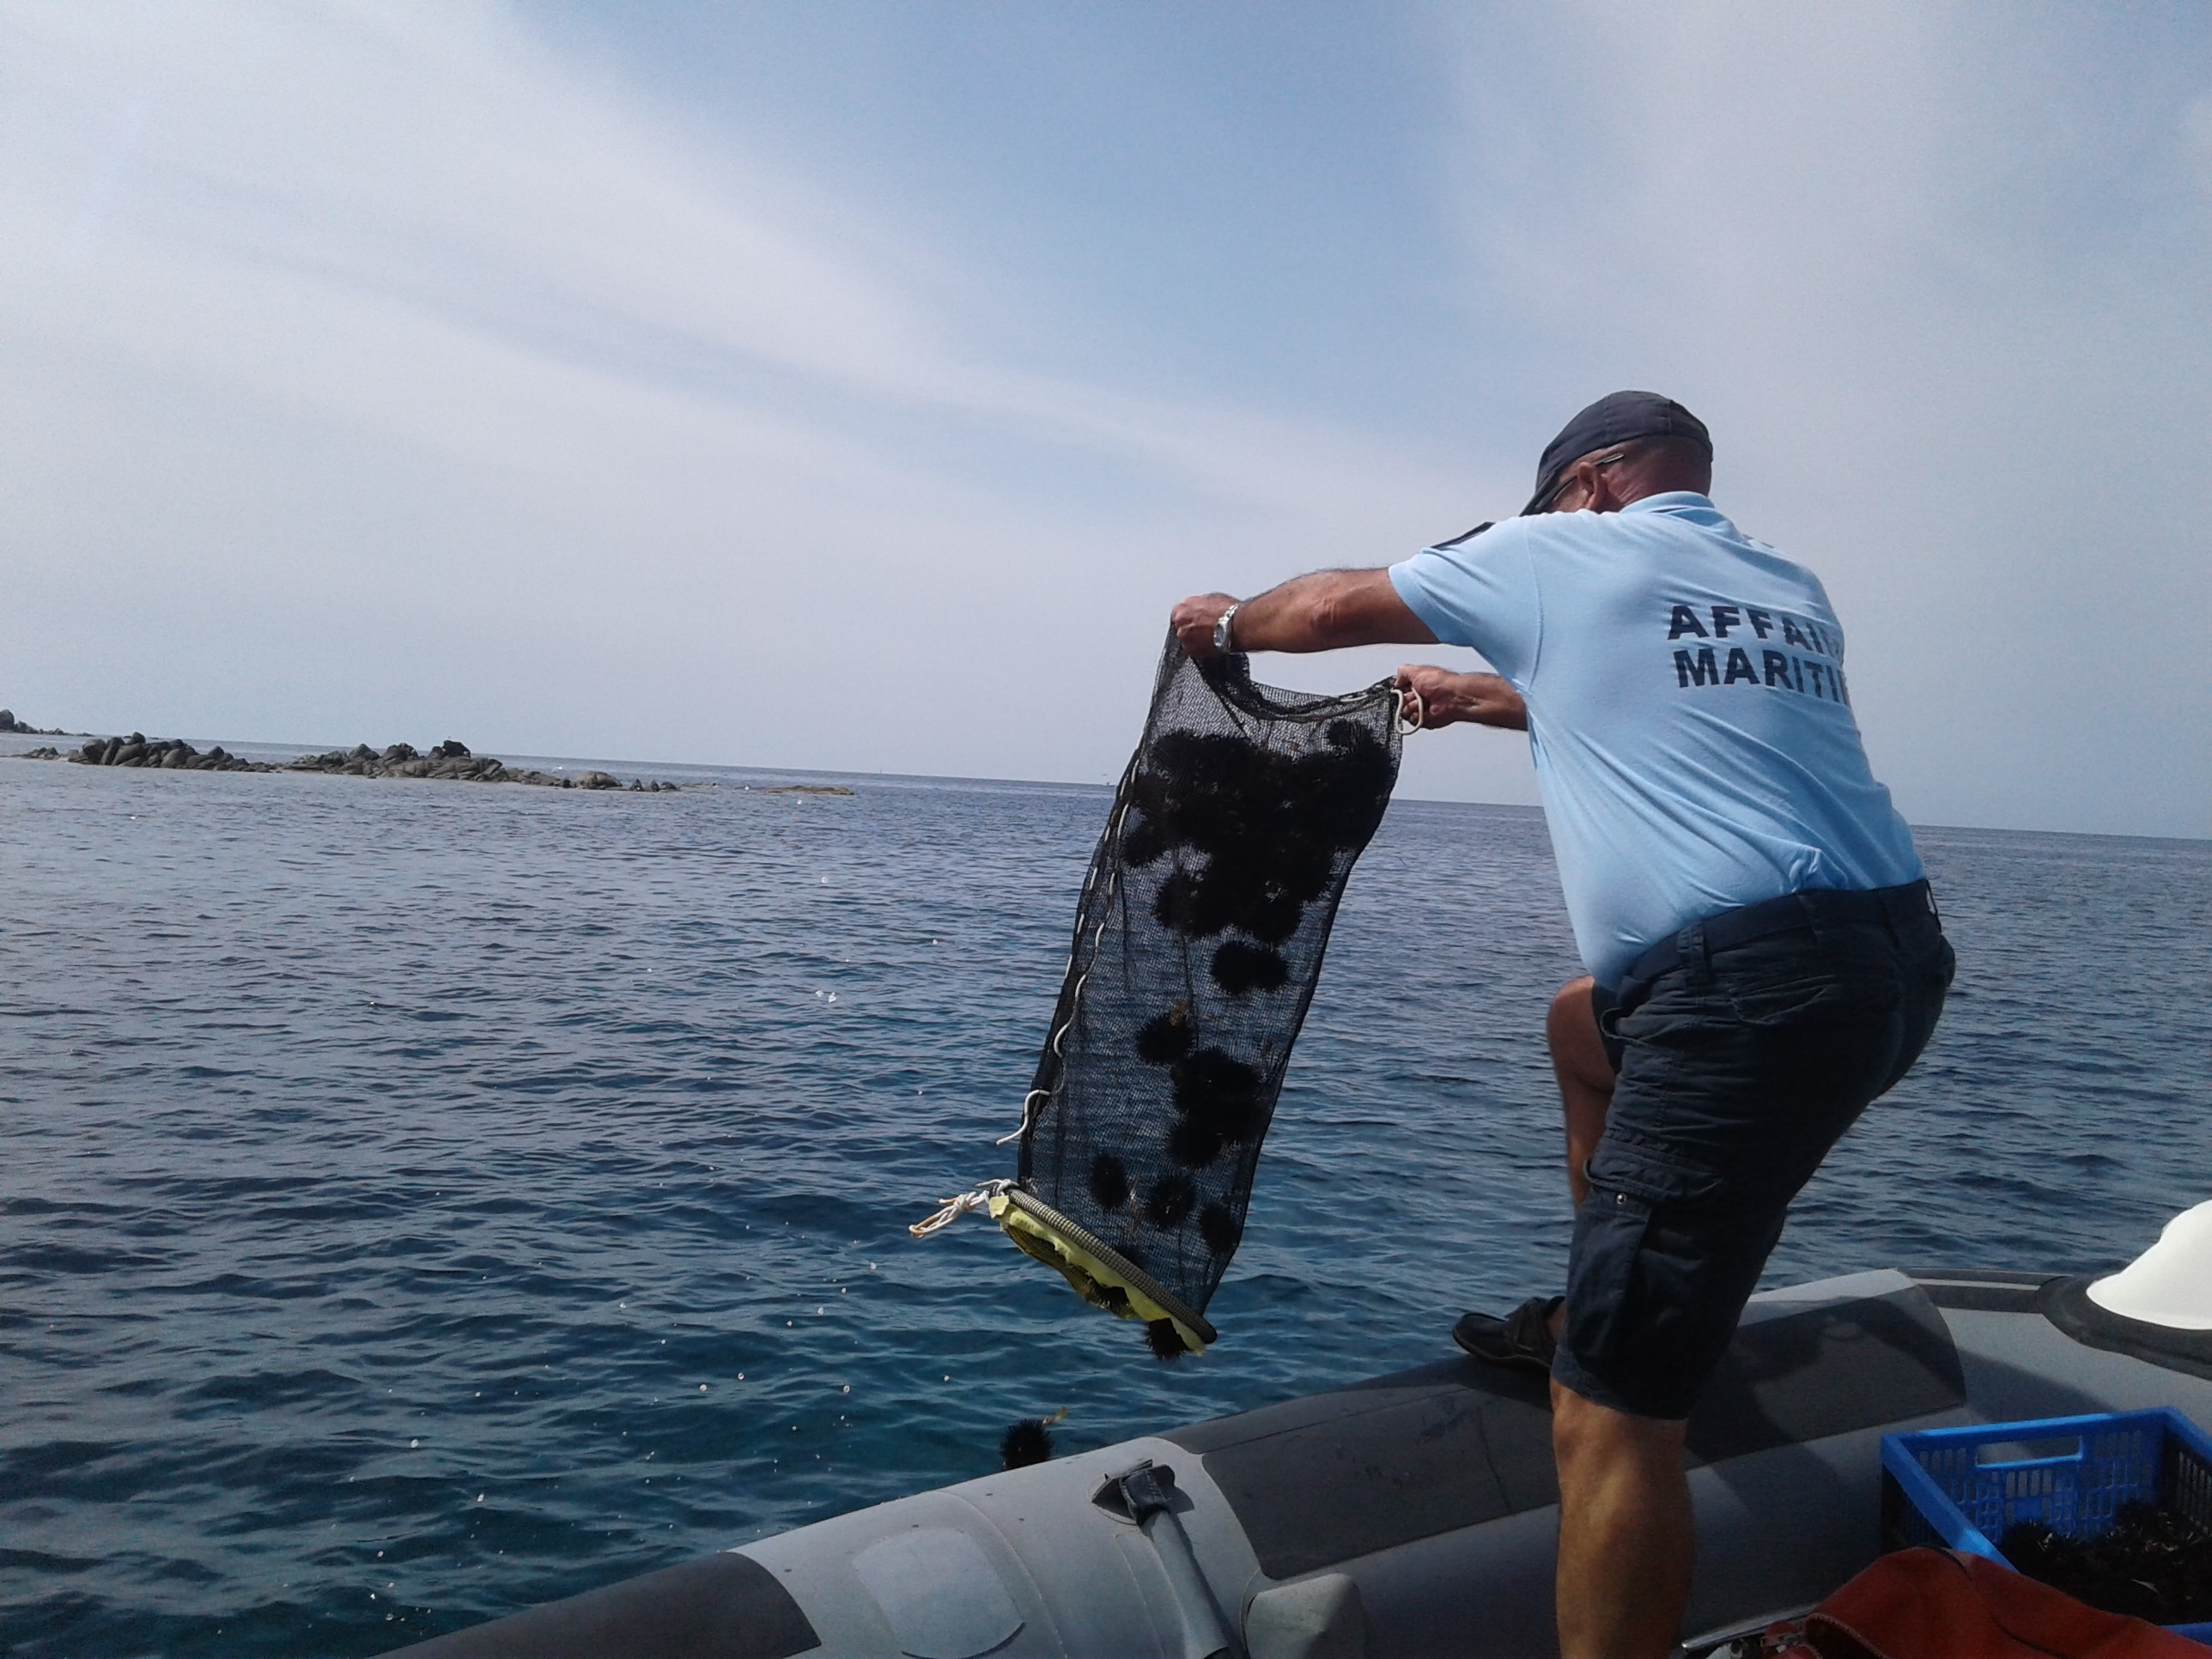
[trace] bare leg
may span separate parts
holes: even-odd
[[[1690,1497],[1682,1460],[1686,1423],[1630,1416],[1589,1401],[1553,1383],[1554,1449],[1561,1494],[1561,1519],[1556,1581],[1557,1616],[1561,1659],[1662,1659],[1672,1648],[1689,1594],[1693,1536]]]
[[[1564,1107],[1569,1182],[1572,1201],[1577,1209],[1589,1193],[1584,1167],[1603,1133],[1616,1078],[1604,1051],[1590,999],[1593,981],[1586,976],[1570,981],[1554,996],[1547,1016],[1546,1034]]]
[[[1594,1403],[1554,1383],[1552,1388],[1554,1449],[1562,1498],[1556,1596],[1561,1659],[1662,1659],[1671,1649],[1688,1596],[1694,1533],[1687,1483],[1682,1463],[1686,1423],[1633,1417]],[[1571,1194],[1577,1208],[1589,1194],[1585,1166],[1603,1133],[1616,1080],[1600,1037],[1590,999],[1591,980],[1571,981],[1554,998],[1547,1019],[1547,1039],[1563,1103]],[[1555,1338],[1563,1322],[1564,1308],[1552,1321]]]

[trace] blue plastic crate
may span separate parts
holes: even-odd
[[[2212,1527],[2212,1440],[2191,1420],[2170,1407],[2136,1411],[2029,1420],[1883,1436],[1883,1531],[1889,1548],[1929,1544],[1976,1553],[2011,1567],[1993,1540],[2015,1522],[2036,1520],[2068,1536],[2090,1537],[2106,1530],[2122,1504],[2144,1500]],[[1984,1461],[1985,1449],[2030,1443],[2069,1443],[2044,1455]],[[2212,1622],[2168,1627],[2178,1633],[2212,1645]]]

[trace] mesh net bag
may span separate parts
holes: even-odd
[[[1259,1153],[1319,973],[1343,887],[1387,807],[1399,764],[1398,697],[1388,680],[1351,696],[1316,696],[1255,685],[1243,654],[1194,661],[1169,637],[1143,738],[1121,780],[1082,889],[1068,968],[1023,1114],[1016,1177],[986,1182],[911,1231],[923,1236],[969,1208],[986,1208],[1023,1249],[1056,1267],[1093,1304],[1146,1322],[1152,1349],[1163,1358],[1201,1350],[1216,1334],[1202,1314],[1241,1239]]]

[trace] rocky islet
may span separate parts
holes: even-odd
[[[252,762],[230,754],[218,744],[204,752],[181,739],[149,739],[141,732],[122,736],[89,738],[79,750],[64,755],[50,746],[33,750],[25,758],[40,759],[65,759],[73,763],[163,769],[265,771],[277,769],[268,763]]]
[[[41,728],[20,721],[10,709],[0,708],[0,734],[46,735],[68,735],[60,728]]]
[[[254,772],[307,772],[368,778],[410,778],[641,793],[674,792],[682,786],[659,780],[635,779],[627,785],[609,772],[593,769],[570,775],[511,767],[494,757],[475,755],[458,739],[447,738],[425,753],[404,742],[378,750],[365,744],[301,756],[285,763],[258,762],[230,754],[219,744],[203,752],[181,738],[152,739],[135,732],[127,735],[93,738],[67,755],[48,745],[32,751],[24,758],[65,760],[76,764],[184,770]]]

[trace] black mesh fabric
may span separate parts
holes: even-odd
[[[1018,1185],[1153,1280],[1191,1312],[1201,1314],[1237,1248],[1259,1153],[1309,1004],[1347,875],[1384,814],[1399,766],[1398,698],[1387,680],[1352,696],[1322,696],[1255,685],[1243,654],[1193,661],[1170,635],[1141,744],[1123,776],[1083,889],[1069,965],[1030,1096],[1019,1145]],[[1154,1330],[1154,1348],[1166,1357],[1170,1334]]]

